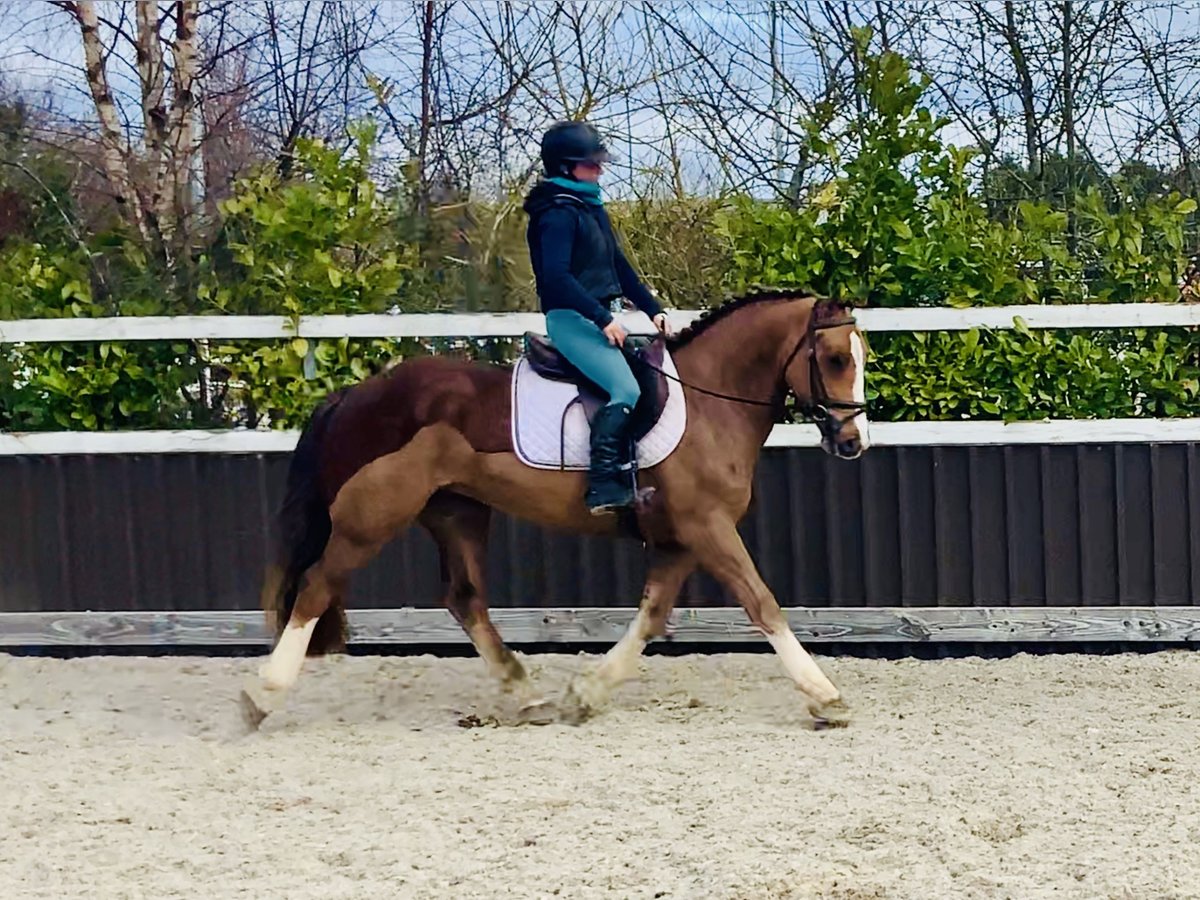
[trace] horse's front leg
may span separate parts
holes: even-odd
[[[595,668],[576,677],[569,686],[562,701],[561,714],[565,721],[575,724],[583,721],[605,704],[617,686],[636,675],[641,655],[649,639],[665,634],[667,620],[684,582],[697,565],[691,552],[681,549],[669,551],[656,550],[645,585],[638,612],[624,635],[607,653]]]
[[[798,641],[776,599],[761,577],[732,521],[718,515],[700,524],[688,535],[689,545],[705,568],[729,589],[746,611],[753,625],[761,631],[778,655],[785,669],[809,700],[808,709],[817,725],[845,725],[849,718],[849,710],[838,689]]]

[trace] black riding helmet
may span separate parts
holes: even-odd
[[[603,163],[610,161],[611,157],[603,143],[599,131],[587,122],[558,122],[549,128],[543,136],[541,144],[541,157],[546,174],[552,176],[568,175],[575,164],[584,161]]]

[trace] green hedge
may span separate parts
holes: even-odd
[[[189,342],[69,344],[10,350],[0,362],[0,426],[5,430],[93,430],[235,426],[293,428],[302,424],[310,409],[331,389],[361,380],[396,359],[429,353],[452,353],[501,362],[511,360],[518,342],[508,339],[419,341],[300,339],[213,344],[209,352],[211,404],[201,403],[199,358]],[[1138,330],[1124,333],[1106,331],[964,332],[871,335],[868,392],[872,419],[887,421],[986,419],[1173,417],[1195,415],[1200,399],[1200,333],[1184,329]]]
[[[1128,332],[1106,331],[967,332],[881,335],[870,339],[874,355],[867,378],[873,418],[894,421],[968,419],[998,419],[1172,417],[1195,415],[1200,391],[1200,333],[1183,329],[1154,330],[1139,329]]]

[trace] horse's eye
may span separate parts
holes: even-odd
[[[840,353],[832,355],[829,359],[829,362],[832,368],[836,370],[842,370],[849,366],[850,362],[850,358],[847,355]]]

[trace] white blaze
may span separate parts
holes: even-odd
[[[855,331],[850,338],[852,356],[855,364],[855,375],[853,389],[853,402],[865,404],[866,400],[865,387],[865,368],[866,356],[865,349],[861,336]],[[869,427],[868,420],[865,410],[853,416],[852,422],[858,429],[863,451],[869,447]]]

